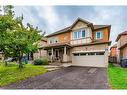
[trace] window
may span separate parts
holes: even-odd
[[[102,39],[102,32],[96,32],[96,39]]]
[[[78,31],[78,38],[81,38],[82,34],[81,35],[81,31]]]
[[[89,55],[95,55],[95,53],[94,52],[90,52],[90,53],[87,54]]]
[[[96,55],[104,55],[104,52],[96,52]]]
[[[78,37],[78,32],[73,32],[73,39],[77,39]]]
[[[49,39],[49,44],[58,43],[59,42],[57,37],[53,38],[55,37]]]
[[[86,53],[81,53],[80,56],[84,56],[88,54]]]
[[[77,54],[74,54],[74,56],[79,56],[79,53],[75,53]]]
[[[85,31],[86,30],[82,29],[81,30],[73,32],[73,39],[76,39],[85,38],[86,34],[85,36]]]
[[[82,38],[85,38],[85,30],[82,30]]]

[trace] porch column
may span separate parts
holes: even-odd
[[[108,48],[106,48],[105,51],[105,64],[107,68],[108,66]]]
[[[63,62],[67,62],[68,60],[67,59],[67,55],[66,46],[64,46],[64,51],[63,58]]]
[[[51,62],[53,62],[53,47],[51,50]]]

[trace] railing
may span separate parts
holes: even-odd
[[[91,43],[92,42],[92,38],[91,37],[87,37],[85,38],[72,40],[70,42],[71,45],[82,44]]]

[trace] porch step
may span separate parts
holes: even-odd
[[[46,70],[50,71],[54,71],[62,68],[49,68]]]
[[[64,67],[67,67],[72,66],[72,63],[65,63],[60,66]]]
[[[51,65],[42,66],[45,68],[58,68],[62,66],[55,66]]]

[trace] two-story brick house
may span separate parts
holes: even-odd
[[[116,40],[117,44],[117,59],[119,60],[117,60],[119,64],[121,62],[119,61],[123,58],[127,58],[127,31],[125,31],[123,32],[118,35]]]
[[[71,65],[80,66],[86,66],[103,67],[107,67],[108,63],[108,46],[109,46],[111,42],[109,40],[110,34],[110,30],[111,26],[109,25],[93,25],[93,23],[87,21],[80,18],[79,18],[71,25],[63,29],[53,33],[46,36],[47,40],[47,44],[46,44],[41,48],[45,48],[43,49],[47,50],[47,55],[51,62],[53,62],[58,61],[61,65],[61,62],[70,62],[73,64]]]
[[[117,63],[117,44],[114,44],[114,45],[110,47],[110,53],[109,58],[109,62],[113,63]]]
[[[110,49],[110,57],[117,57],[117,44],[114,44]]]

